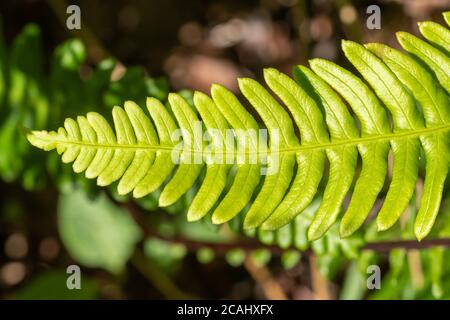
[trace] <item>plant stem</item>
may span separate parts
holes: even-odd
[[[315,299],[320,300],[329,300],[333,298],[330,291],[330,285],[328,280],[323,275],[320,271],[318,265],[316,256],[311,253],[309,262],[310,262],[311,285],[315,296]]]
[[[167,237],[160,234],[155,230],[151,229],[142,218],[141,210],[134,202],[129,202],[124,205],[136,222],[142,229],[146,237],[152,237],[169,242],[182,244],[190,251],[194,252],[202,248],[210,248],[214,251],[216,255],[224,255],[229,251],[235,249],[241,249],[248,252],[259,249],[265,249],[270,250],[272,254],[277,254],[279,255],[288,250],[298,250],[293,246],[283,249],[276,245],[265,245],[256,240],[245,238],[241,238],[227,242],[216,243],[200,241],[188,239],[177,235],[171,237]],[[450,238],[442,238],[440,239],[425,239],[420,242],[416,240],[400,240],[373,242],[366,243],[361,249],[364,250],[370,250],[380,252],[388,252],[395,248],[402,248],[407,250],[418,249],[424,249],[437,246],[446,247],[450,248]],[[311,250],[307,249],[303,254],[311,254]]]
[[[170,278],[165,274],[156,266],[154,265],[152,261],[145,256],[140,250],[136,250],[131,258],[131,262],[138,271],[148,279],[150,283],[163,294],[165,298],[173,300],[198,299],[198,298],[184,292],[176,286]]]
[[[286,295],[280,285],[273,277],[270,271],[267,267],[263,266],[259,266],[254,263],[250,257],[247,257],[244,263],[246,269],[255,281],[256,283],[260,285],[263,291],[266,298],[270,300],[286,300],[288,299]]]

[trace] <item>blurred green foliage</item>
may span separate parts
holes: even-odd
[[[81,281],[82,285],[81,290],[68,290],[66,285],[67,275],[64,271],[54,270],[56,271],[48,271],[37,276],[25,287],[19,290],[14,296],[15,299],[24,300],[86,300],[98,298],[99,289],[96,283],[91,279],[83,277]]]
[[[94,192],[92,183],[79,176],[70,173],[68,166],[60,165],[54,155],[46,156],[31,149],[24,136],[17,128],[28,128],[39,129],[55,127],[67,117],[71,117],[94,110],[101,112],[110,109],[115,105],[121,105],[126,100],[131,99],[143,104],[147,96],[153,96],[164,100],[168,92],[168,83],[163,79],[154,79],[147,76],[141,67],[132,67],[125,70],[123,76],[117,81],[111,80],[112,73],[118,63],[112,59],[106,59],[93,68],[86,63],[86,49],[79,39],[68,40],[56,48],[49,63],[49,70],[43,70],[47,63],[43,56],[41,32],[37,25],[31,24],[26,26],[8,49],[0,36],[0,108],[0,175],[4,181],[11,182],[20,179],[25,190],[33,190],[41,188],[47,183],[49,174],[61,190],[66,190],[76,181],[84,186],[90,192]]]
[[[80,190],[74,190],[70,192],[62,194],[59,199],[58,218],[59,230],[62,241],[69,253],[74,259],[89,267],[98,267],[103,268],[115,274],[120,273],[124,268],[127,261],[133,253],[135,245],[142,237],[141,231],[132,218],[126,214],[124,210],[110,202],[103,193],[94,200],[88,198],[85,193]]]

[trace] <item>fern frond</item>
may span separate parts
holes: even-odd
[[[449,27],[450,25],[450,11],[446,11],[448,12],[444,12],[443,15],[444,19]]]
[[[289,229],[294,218],[308,207],[316,196],[327,161],[330,166],[322,201],[308,223],[307,237],[310,241],[320,238],[334,225],[341,211],[344,200],[354,181],[352,196],[340,223],[339,232],[342,237],[350,236],[365,222],[384,184],[388,170],[388,152],[393,154],[392,177],[386,197],[377,218],[378,230],[385,230],[394,225],[407,207],[414,193],[422,149],[426,161],[424,189],[415,224],[415,236],[420,240],[430,232],[438,213],[449,163],[450,95],[450,30],[433,22],[422,22],[419,27],[427,42],[405,32],[397,33],[397,39],[410,56],[382,44],[360,45],[350,41],[342,41],[343,51],[363,79],[328,60],[316,59],[310,61],[311,70],[301,65],[294,69],[294,79],[274,69],[264,70],[265,82],[274,95],[253,79],[239,79],[240,91],[259,115],[268,133],[269,143],[256,134],[261,127],[232,92],[219,85],[212,85],[211,96],[196,91],[193,100],[197,114],[183,97],[171,93],[168,99],[174,118],[161,102],[153,98],[147,100],[148,115],[131,100],[113,110],[114,131],[101,115],[92,112],[75,120],[69,119],[56,131],[32,131],[27,137],[33,145],[46,151],[56,149],[65,163],[73,162],[73,170],[97,179],[98,186],[106,186],[118,180],[118,194],[133,193],[133,197],[143,197],[165,184],[159,199],[159,206],[170,206],[193,186],[206,169],[204,178],[187,214],[188,221],[200,220],[210,211],[213,223],[225,223],[249,206],[244,219],[244,229],[259,228],[260,237],[271,234],[268,230],[279,229],[280,236]],[[202,134],[202,125],[208,130],[210,145],[205,144]],[[358,155],[361,159],[361,171],[355,179]],[[230,128],[236,140],[229,143],[227,135]],[[226,187],[230,174],[233,181]],[[443,15],[449,23],[449,12]],[[355,119],[349,111],[347,104],[355,114]],[[263,169],[272,174],[261,175]]]

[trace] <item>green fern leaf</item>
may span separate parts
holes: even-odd
[[[170,150],[176,145],[177,141],[171,134],[178,129],[172,117],[161,102],[153,98],[149,98],[147,101],[147,108],[155,124],[159,139],[159,149],[155,149],[149,148],[149,151],[156,150],[156,156],[153,164],[149,161],[150,168],[147,170],[141,170],[145,172],[145,176],[137,184],[133,191],[133,197],[140,198],[154,191],[162,185],[165,180],[170,174],[175,166],[175,165],[171,159],[170,153],[163,151]],[[150,144],[151,147],[154,144]]]
[[[191,157],[194,164],[185,164],[182,158],[176,172],[170,181],[164,188],[159,199],[159,205],[163,207],[168,206],[174,203],[186,192],[190,189],[200,174],[203,164],[196,164],[193,159],[198,151],[202,149],[202,138],[197,136],[197,133],[194,128],[194,124],[198,123],[199,119],[186,100],[179,95],[171,93],[169,96],[169,101],[172,107],[172,109],[183,133],[183,142],[187,143],[187,147],[191,149],[193,154],[190,152],[180,154],[183,157]]]
[[[47,151],[56,149],[64,163],[73,163],[74,172],[84,172],[87,178],[96,178],[98,186],[106,186],[118,180],[118,194],[133,193],[133,197],[143,197],[164,185],[159,200],[159,206],[171,206],[196,183],[205,167],[206,173],[187,213],[188,221],[199,220],[211,212],[212,221],[217,224],[229,221],[248,207],[243,227],[252,232],[257,228],[260,239],[266,242],[277,241],[281,247],[307,246],[307,241],[320,239],[331,228],[342,237],[350,236],[366,221],[385,182],[388,171],[388,153],[393,152],[392,178],[383,204],[377,218],[378,230],[385,230],[393,226],[407,207],[414,193],[422,150],[426,160],[424,189],[414,228],[416,237],[420,240],[430,232],[438,213],[450,159],[449,141],[450,117],[450,86],[449,29],[432,22],[422,22],[419,27],[427,42],[405,32],[396,34],[400,43],[410,56],[382,44],[361,45],[347,40],[342,43],[343,51],[363,79],[328,60],[316,59],[310,61],[311,70],[301,65],[294,69],[295,80],[273,68],[264,70],[265,82],[273,94],[253,79],[238,79],[240,91],[257,113],[267,131],[267,139],[260,135],[258,122],[233,93],[219,85],[212,85],[211,96],[195,91],[193,102],[197,112],[179,94],[170,94],[168,99],[174,118],[160,101],[153,98],[147,100],[148,117],[142,109],[130,100],[122,107],[113,107],[114,131],[101,115],[94,112],[65,121],[64,126],[56,131],[33,131],[28,134],[29,143]],[[297,216],[311,206],[322,179],[326,183],[321,203],[305,225]],[[336,224],[345,199],[354,182],[354,188],[340,225]],[[356,174],[358,154],[362,164],[360,174]],[[328,177],[322,177],[327,162],[330,166]],[[314,241],[314,245],[319,252],[323,241]],[[204,128],[210,136],[205,140],[203,134]],[[336,242],[328,239],[327,247]],[[449,22],[449,12],[443,16]],[[356,116],[351,115],[347,104]],[[231,184],[227,187],[231,175]]]
[[[450,94],[450,75],[448,71],[450,68],[450,59],[443,53],[436,48],[422,40],[408,33],[404,32],[397,32],[397,39],[404,49],[424,62],[435,74],[439,82],[444,89]]]
[[[437,128],[434,134],[420,136],[426,160],[426,168],[424,189],[421,201],[421,207],[417,216],[415,226],[415,234],[418,239],[424,238],[430,231],[438,212],[444,184],[447,175],[449,158],[450,152],[448,148],[448,130],[439,131],[440,128],[447,128],[450,118],[450,106],[449,99],[442,88],[436,85],[436,81],[428,71],[413,59],[404,55],[396,50],[380,44],[371,44],[367,47],[380,57],[389,67],[409,90],[414,93],[415,98],[419,102],[423,112],[427,128]]]
[[[392,71],[377,57],[364,47],[358,44],[350,42],[345,42],[343,48],[347,57],[372,87],[380,99],[389,110],[393,119],[393,132],[404,132],[410,130],[418,130],[423,128],[424,124],[417,108],[413,97],[402,84]],[[397,140],[391,140],[391,148],[394,160],[392,180],[386,198],[377,218],[379,230],[385,230],[390,227],[395,223],[406,208],[413,194],[418,173],[420,152],[420,144],[419,139],[415,138],[409,139]]]
[[[207,169],[205,178],[188,211],[187,218],[190,221],[195,221],[200,219],[205,216],[218,200],[226,185],[229,165],[217,164],[207,165]],[[211,156],[214,157],[215,152],[223,151],[225,147],[222,142],[226,140],[226,131],[229,127],[227,122],[210,97],[197,91],[194,95],[194,102],[206,126],[210,128],[215,128],[219,131],[211,136],[212,144]]]
[[[446,12],[444,12],[443,15],[445,22],[446,20],[447,25],[449,25],[450,27],[450,11]]]
[[[327,150],[327,156],[330,163],[330,171],[327,185],[324,192],[323,200],[314,217],[308,230],[308,239],[313,240],[320,238],[334,223],[341,209],[342,204],[347,193],[351,186],[356,167],[357,155],[357,148],[353,145],[345,145],[335,148],[331,148]],[[331,137],[331,141],[336,142],[347,140],[357,139],[359,135],[358,130],[346,106],[335,92],[319,77],[310,70],[303,66],[299,66],[293,71],[296,79],[308,92],[325,111],[326,117],[326,121]]]
[[[212,214],[212,219],[213,223],[222,223],[228,221],[238,214],[247,204],[250,200],[260,178],[260,166],[258,163],[254,164],[249,163],[249,159],[248,152],[256,150],[258,145],[258,138],[250,134],[248,130],[258,130],[259,127],[255,119],[246,110],[238,100],[236,96],[224,87],[217,85],[213,85],[211,92],[214,101],[220,111],[234,130],[238,132],[244,132],[244,134],[237,134],[237,140],[238,148],[244,155],[241,163],[238,164],[234,180],[227,194]]]
[[[298,213],[303,211],[312,201],[322,177],[323,168],[325,161],[325,153],[323,149],[321,150],[302,150],[297,153],[297,160],[298,170],[290,189],[285,196],[283,200],[272,215],[264,222],[263,228],[270,229],[276,229],[281,227],[293,219]],[[273,69],[269,69],[265,71],[265,79],[269,86],[279,97],[286,105],[293,117],[295,122],[299,129],[303,145],[314,145],[328,142],[329,140],[322,114],[313,99],[307,95],[305,91],[291,79],[285,75]]]
[[[390,133],[389,123],[386,112],[373,92],[357,77],[348,71],[326,60],[317,59],[310,62],[312,69],[339,93],[350,105],[361,123],[361,136],[364,138],[374,136],[382,136]],[[347,236],[351,234],[360,227],[368,215],[383,185],[387,170],[387,154],[389,150],[389,142],[385,140],[368,143],[358,144],[358,149],[362,159],[362,169],[359,178],[356,183],[351,201],[347,210],[343,217],[340,227],[341,236]]]
[[[246,216],[244,222],[244,228],[253,228],[258,226],[266,220],[279,204],[282,200],[285,193],[288,188],[292,178],[295,161],[295,156],[292,154],[283,154],[280,158],[278,163],[277,159],[268,159],[268,171],[276,171],[276,173],[267,176],[261,189]],[[244,95],[250,102],[261,116],[268,130],[271,137],[273,137],[275,132],[280,132],[279,143],[280,148],[298,147],[299,143],[295,135],[293,124],[289,115],[261,85],[255,81],[250,79],[240,79],[239,83],[240,88]],[[279,168],[271,168],[276,163]]]
[[[425,22],[419,23],[419,28],[422,35],[430,42],[435,46],[441,49],[448,55],[450,54],[450,30],[434,22],[427,21]]]

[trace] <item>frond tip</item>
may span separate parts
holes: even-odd
[[[308,238],[312,240],[322,237],[335,223],[342,210],[344,200],[354,183],[353,192],[340,224],[340,236],[347,237],[363,225],[382,189],[388,174],[388,152],[393,154],[393,168],[388,191],[377,217],[378,230],[385,230],[393,226],[407,207],[414,193],[422,151],[426,162],[423,193],[414,228],[416,237],[420,240],[429,234],[438,213],[450,159],[449,141],[450,119],[450,62],[448,42],[450,30],[433,22],[420,23],[420,30],[429,43],[402,31],[397,34],[399,42],[411,56],[381,44],[361,45],[344,40],[341,47],[362,78],[327,60],[315,59],[310,61],[310,68],[299,66],[294,69],[295,80],[273,68],[264,70],[264,80],[277,99],[255,80],[246,78],[238,80],[240,90],[262,119],[267,137],[261,134],[260,125],[232,92],[219,85],[212,85],[211,96],[195,91],[193,107],[177,93],[169,94],[170,113],[163,103],[153,98],[147,98],[147,107],[150,117],[132,101],[125,102],[124,108],[114,107],[112,111],[114,130],[100,114],[93,112],[66,121],[57,131],[31,131],[27,136],[30,144],[47,151],[56,149],[64,163],[73,163],[74,172],[84,172],[87,178],[96,178],[99,186],[106,186],[118,180],[118,194],[132,193],[134,197],[142,197],[163,186],[158,205],[168,206],[174,203],[195,184],[200,177],[204,177],[187,213],[188,221],[197,221],[211,211],[213,223],[225,223],[245,210],[244,228],[280,229],[308,207],[316,196],[326,163],[330,165],[322,200],[309,226]],[[358,155],[362,164],[360,175],[355,178]],[[349,111],[348,106],[353,110],[356,120]],[[295,134],[297,128],[301,139]]]

